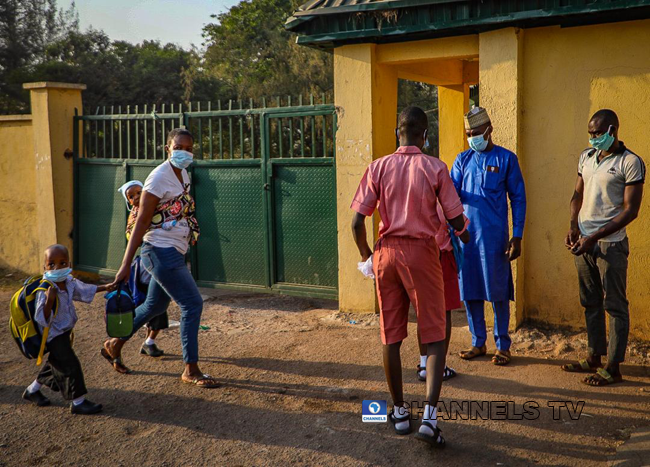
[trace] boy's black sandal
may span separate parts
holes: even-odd
[[[447,366],[446,365],[443,374],[443,381],[446,381],[458,375],[454,369]]]
[[[433,431],[433,435],[424,434],[418,431],[414,437],[419,440],[428,444],[435,448],[441,449],[445,447],[446,443],[444,439],[441,434],[441,428],[435,427],[430,423],[426,421],[422,421],[422,425],[429,427]]]
[[[399,435],[409,435],[412,431],[412,426],[410,412],[407,417],[403,418],[396,418],[394,411],[394,407],[390,412],[388,417],[390,421],[393,425],[396,433]],[[404,429],[399,429],[396,427],[397,423],[406,422],[404,421],[408,421],[408,427]]]
[[[101,411],[103,407],[102,404],[97,404],[92,402],[88,400],[84,400],[81,404],[77,405],[73,403],[70,404],[70,410],[72,414],[87,415],[95,414]]]
[[[23,392],[22,398],[35,404],[40,407],[50,405],[50,400],[42,394],[40,390],[30,393],[28,389]]]
[[[422,366],[418,364],[417,366],[417,370],[416,372],[418,380],[424,382],[426,381],[426,377],[422,377],[420,374],[421,371],[426,371],[426,367],[422,367]]]

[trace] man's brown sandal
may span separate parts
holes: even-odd
[[[470,360],[477,357],[485,355],[487,351],[486,346],[480,347],[482,348],[472,347],[471,349],[464,351],[460,351],[459,355],[462,359],[469,360]]]
[[[591,386],[599,387],[622,382],[623,380],[621,375],[612,376],[608,371],[603,368],[599,368],[595,374],[589,376],[583,380],[584,384]]]
[[[562,371],[571,372],[583,373],[588,372],[595,373],[601,366],[594,367],[590,366],[586,359],[581,359],[583,360],[579,360],[577,364],[572,363],[563,365],[561,367]]]
[[[121,356],[114,358],[110,353],[107,348],[108,341],[106,341],[101,351],[101,355],[109,362],[118,373],[124,374],[128,374],[132,372],[129,368],[124,365]]]
[[[511,359],[511,355],[510,351],[505,351],[497,350],[495,354],[492,358],[492,363],[495,365],[500,366],[504,366],[510,363]]]

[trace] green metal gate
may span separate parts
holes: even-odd
[[[200,105],[184,111],[180,105],[177,112],[144,108],[144,113],[122,111],[75,117],[75,269],[111,275],[119,268],[126,244],[124,230],[128,213],[123,199],[116,189],[130,179],[144,180],[153,168],[163,162],[166,132],[182,124],[195,135],[195,162],[189,170],[202,237],[189,254],[194,276],[200,286],[233,288],[319,297],[336,298],[338,273],[337,252],[335,162],[336,113],[332,104],[308,105],[265,108],[232,109],[232,101],[226,110],[201,109]]]

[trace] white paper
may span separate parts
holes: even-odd
[[[373,271],[372,255],[370,258],[365,262],[359,262],[358,265],[358,270],[366,277],[373,279],[375,278]]]

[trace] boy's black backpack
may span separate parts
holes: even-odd
[[[133,300],[123,284],[120,284],[117,290],[106,294],[105,316],[106,330],[109,337],[123,338],[130,337],[133,331],[133,327],[135,312],[135,306]]]

